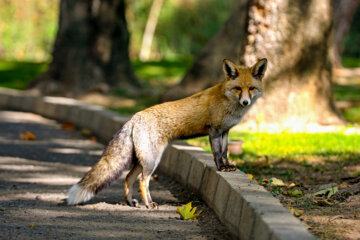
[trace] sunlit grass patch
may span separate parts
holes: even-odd
[[[243,154],[249,154],[253,156],[260,156],[264,155],[271,156],[304,156],[308,155],[325,156],[338,155],[358,152],[360,149],[360,135],[354,134],[347,135],[340,133],[262,133],[239,133],[235,132],[230,134],[228,138],[236,140],[243,140]],[[210,149],[207,138],[197,138],[197,139],[188,140],[190,144],[200,145],[209,151]]]
[[[360,135],[356,134],[330,133],[268,133],[232,132],[229,137],[230,139],[243,141],[243,152],[239,155],[230,155],[229,158],[243,172],[252,174],[256,180],[260,180],[265,177],[275,176],[287,181],[294,181],[295,178],[300,179],[309,177],[313,174],[320,174],[327,171],[335,172],[342,171],[341,176],[348,174],[356,174],[351,172],[346,173],[342,170],[344,166],[360,164]],[[202,147],[205,151],[212,152],[207,137],[199,138],[188,140],[190,144]]]

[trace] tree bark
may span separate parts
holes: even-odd
[[[131,86],[139,86],[139,82],[135,76],[128,54],[129,35],[125,17],[125,4],[124,0],[80,0],[76,1],[68,0],[61,0],[60,5],[60,10],[59,27],[53,51],[53,59],[49,67],[48,71],[36,79],[30,87],[40,90],[40,93],[54,95],[77,96],[92,90],[106,90],[110,87]]]
[[[248,0],[243,2],[232,14],[219,32],[197,56],[193,65],[186,74],[181,83],[163,94],[163,100],[172,100],[187,96],[215,84],[224,79],[221,64],[223,58],[238,60],[238,63],[249,66],[253,64],[258,60],[265,57],[269,62],[264,81],[264,94],[246,116],[245,121],[259,119],[270,123],[297,124],[318,123],[327,124],[343,122],[334,105],[332,90],[332,68],[329,49],[332,44],[333,25],[332,20],[332,5],[330,0],[319,1],[315,0],[276,0],[272,1],[258,0]]]
[[[153,1],[149,15],[145,29],[143,37],[142,44],[139,55],[139,59],[142,61],[148,61],[150,58],[151,51],[151,47],[158,20],[161,8],[163,4],[163,0],[153,0]]]
[[[357,8],[359,5],[360,0],[333,0],[334,12],[334,16],[333,20],[334,24],[334,33],[333,58],[333,65],[336,67],[342,67],[341,58],[343,51],[343,45],[344,39],[350,28],[350,26]]]

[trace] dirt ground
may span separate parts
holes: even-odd
[[[150,188],[154,201],[160,204],[159,210],[147,210],[140,202],[140,208],[133,208],[126,205],[124,201],[123,188],[123,181],[120,180],[99,194],[87,204],[79,206],[67,206],[64,201],[66,193],[70,186],[78,181],[90,167],[96,162],[103,150],[103,145],[84,137],[77,131],[61,129],[60,124],[31,113],[0,111],[0,239],[231,239],[230,235],[211,210],[195,195],[183,189],[179,184],[159,173],[157,178],[151,181]],[[196,221],[187,221],[181,220],[176,212],[176,207],[187,203],[193,200],[193,205],[198,207],[202,212]],[[19,135],[27,131],[33,133],[36,139],[32,141],[21,139]],[[140,198],[139,193],[135,197]]]
[[[354,155],[349,157],[346,161],[340,161],[326,157],[308,157],[306,164],[302,161],[295,159],[285,161],[280,159],[272,159],[266,164],[258,164],[263,161],[254,162],[257,171],[254,177],[261,184],[271,192],[273,196],[277,197],[282,203],[287,208],[291,211],[296,211],[295,215],[309,227],[310,232],[321,239],[327,239],[360,240],[360,176],[351,176],[351,173],[355,173],[360,171],[360,162],[359,156]],[[267,180],[273,178],[282,179],[287,186],[292,183],[296,186],[290,188],[286,186],[272,186]],[[332,186],[336,187],[337,191],[333,196],[329,197],[325,195],[316,195],[316,193]],[[296,190],[301,191],[301,196],[293,196],[288,192],[293,192]]]

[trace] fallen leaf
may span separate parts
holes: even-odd
[[[97,140],[98,139],[94,136],[93,135],[90,139],[92,142],[96,142]]]
[[[61,129],[68,130],[75,130],[75,126],[69,121],[67,121],[61,125]]]
[[[81,130],[81,134],[86,137],[90,137],[92,134],[92,133],[89,129],[83,128]]]
[[[314,192],[314,196],[318,196],[322,195],[326,196],[327,200],[328,199],[332,196],[337,192],[338,192],[338,187],[329,187],[329,188],[319,191],[315,193]]]
[[[292,212],[295,217],[299,217],[303,215],[304,211],[305,210],[296,209],[294,208]]]
[[[265,183],[269,183],[269,180],[264,178],[263,180],[262,178],[262,182]]]
[[[319,199],[321,200],[314,200],[314,203],[320,206],[331,206],[334,204],[330,202],[329,201],[324,199]]]
[[[29,227],[31,228],[35,227],[35,224],[30,224]]]
[[[296,186],[296,184],[294,183],[292,183],[286,187],[291,188],[292,188]]]
[[[24,132],[26,133],[20,133],[20,138],[24,140],[32,141],[36,139],[36,136],[32,133],[29,131]]]
[[[300,217],[302,214],[303,216],[304,210],[297,209],[290,206],[290,203],[289,203],[286,208],[296,217]]]
[[[294,190],[292,191],[290,190],[288,191],[290,196],[298,197],[302,197],[303,195],[302,191],[298,190]]]
[[[270,182],[271,186],[283,186],[285,185],[283,181],[280,179],[274,177],[272,178],[271,178],[269,182]]]
[[[181,219],[186,220],[190,219],[194,219],[202,212],[195,213],[197,208],[197,207],[192,208],[192,202],[187,203],[187,204],[177,208],[177,213],[179,213],[181,217]]]
[[[253,175],[251,174],[245,174],[251,179],[253,179]]]

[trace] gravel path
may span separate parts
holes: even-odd
[[[159,210],[147,210],[140,201],[140,208],[132,208],[125,205],[123,191],[123,178],[100,193],[87,204],[79,206],[65,206],[64,201],[67,191],[72,184],[76,183],[97,160],[101,154],[104,146],[99,143],[86,139],[78,131],[62,130],[59,123],[31,113],[0,111],[0,239],[231,239],[229,233],[222,225],[211,210],[192,193],[185,190],[178,184],[160,173],[157,179],[151,181],[150,188],[154,201],[160,204]],[[202,212],[199,218],[194,221],[182,221],[176,211],[176,207],[184,204],[193,200],[193,205],[197,206]],[[36,135],[36,141],[24,141],[18,135],[29,130]],[[134,196],[140,199],[139,193]]]

